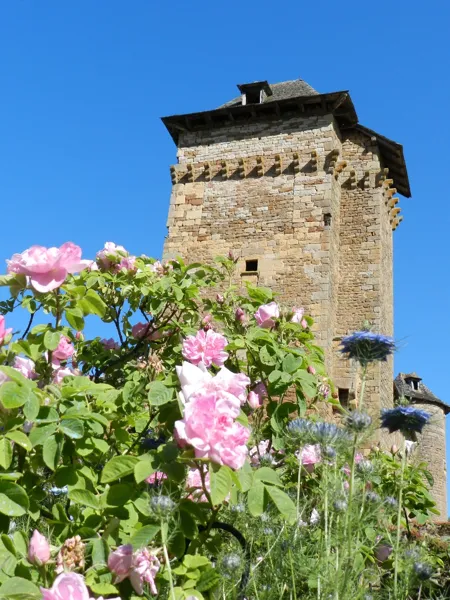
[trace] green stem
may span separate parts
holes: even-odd
[[[164,557],[168,575],[170,590],[171,599],[176,600],[174,589],[173,579],[171,567],[167,549],[167,537],[166,530],[167,524],[161,519],[161,533],[163,548]]]
[[[294,600],[297,600],[297,595],[296,590],[295,579],[294,568],[292,558],[291,550],[289,548],[289,555],[291,570],[292,583],[294,596]]]
[[[325,486],[324,501],[325,523],[325,534],[326,556],[328,561],[330,554],[329,526],[329,510],[328,487],[328,470],[326,464],[324,466],[324,478]]]
[[[402,514],[403,484],[404,474],[406,463],[406,452],[405,439],[403,442],[402,457],[399,490],[398,502],[397,523],[395,546],[394,567],[394,598],[397,598],[398,580],[398,561],[400,538],[401,514]]]
[[[361,388],[360,398],[360,402],[358,406],[358,410],[362,411],[363,407],[366,383],[367,369],[368,367],[366,363],[363,367],[362,373]]]

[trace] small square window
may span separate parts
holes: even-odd
[[[258,270],[258,260],[254,259],[250,260],[246,260],[246,269],[245,267],[246,272],[257,272]]]
[[[338,391],[339,402],[344,409],[348,409],[349,407],[349,389],[345,389],[339,388]]]
[[[327,226],[331,226],[332,217],[331,213],[325,213],[324,216],[324,225]]]

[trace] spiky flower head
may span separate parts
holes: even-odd
[[[345,421],[348,429],[356,433],[362,432],[366,430],[371,426],[372,420],[370,416],[366,413],[355,410],[348,414]]]
[[[169,516],[175,508],[175,504],[170,497],[162,495],[153,496],[150,501],[150,507],[153,512],[160,518]]]
[[[358,473],[364,477],[366,477],[373,473],[374,468],[372,462],[369,460],[363,459],[356,465],[356,469]]]
[[[231,574],[240,569],[242,563],[241,556],[235,553],[231,553],[223,556],[221,563],[222,570],[227,574]]]
[[[321,450],[322,455],[324,459],[327,459],[331,461],[335,459],[337,454],[335,449],[331,446],[324,446]]]
[[[397,501],[394,497],[389,496],[385,498],[384,502],[387,507],[394,509],[398,506],[398,502]]]
[[[379,495],[375,492],[369,491],[371,492],[367,492],[366,497],[367,502],[373,503],[377,503],[381,500],[380,499]]]
[[[296,418],[289,423],[287,427],[287,433],[290,438],[297,443],[302,444],[306,444],[312,441],[313,437],[314,424],[310,421],[306,419],[300,418]]]
[[[431,416],[430,413],[412,406],[398,406],[392,409],[386,409],[382,410],[381,419],[381,426],[388,429],[390,433],[400,430],[405,436],[409,434],[421,433],[424,427],[428,422]]]
[[[336,512],[345,512],[347,508],[347,502],[344,500],[337,500],[333,503],[333,507]]]
[[[364,366],[372,362],[382,361],[386,361],[387,357],[393,353],[395,349],[395,342],[391,337],[376,333],[367,330],[363,330],[351,334],[342,338],[341,343],[341,353],[345,355],[349,359],[354,359]]]
[[[432,576],[433,572],[433,568],[429,564],[420,562],[415,562],[413,566],[413,568],[419,580],[424,581],[428,579]]]

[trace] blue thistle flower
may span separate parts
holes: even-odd
[[[384,502],[386,505],[387,506],[394,509],[395,508],[399,505],[398,504],[397,500],[393,497],[392,497],[389,496],[385,498]]]
[[[323,457],[329,460],[333,460],[335,459],[337,454],[335,449],[331,446],[324,446],[321,451]]]
[[[288,424],[287,429],[288,435],[297,442],[303,443],[307,443],[312,440],[312,435],[314,424],[310,421],[306,419],[300,418],[295,418]]]
[[[222,568],[225,573],[230,574],[240,569],[242,561],[240,555],[233,553],[223,556],[221,563]]]
[[[407,434],[421,433],[424,427],[428,422],[431,416],[430,413],[412,406],[398,406],[392,409],[386,409],[382,410],[381,419],[381,426],[388,429],[390,433],[400,430],[404,435]]]
[[[337,500],[333,503],[333,507],[336,512],[345,512],[347,509],[347,502],[344,500]]]
[[[313,429],[314,442],[324,445],[330,444],[333,442],[340,436],[341,430],[333,423],[328,423],[322,422],[320,423],[315,423]]]
[[[364,477],[368,476],[372,473],[374,469],[373,465],[370,460],[366,460],[364,459],[359,462],[356,466],[356,471]]]
[[[433,572],[433,568],[428,564],[420,562],[416,562],[415,564],[414,562],[413,568],[419,580],[424,581],[428,579],[432,576]]]
[[[380,499],[379,495],[375,492],[367,492],[366,496],[366,500],[371,503],[377,503],[381,500]]]
[[[366,413],[361,412],[355,410],[347,415],[346,420],[346,424],[347,428],[357,433],[362,432],[370,427],[372,420],[370,416]]]
[[[395,342],[391,337],[365,330],[356,332],[350,335],[343,337],[341,341],[341,353],[347,356],[348,359],[354,359],[363,365],[366,365],[371,362],[380,361],[386,361],[387,357],[393,353],[395,349]]]
[[[150,506],[152,510],[157,516],[161,517],[165,517],[171,514],[175,508],[175,504],[170,497],[161,495],[159,496],[155,496],[151,498],[150,502]]]

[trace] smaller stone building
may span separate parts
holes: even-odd
[[[434,479],[432,492],[440,514],[439,520],[447,520],[446,459],[446,440],[445,417],[450,411],[450,405],[435,396],[416,373],[399,373],[394,381],[394,398],[405,397],[413,404],[431,414],[430,422],[419,436],[418,452],[422,460],[428,463],[428,468]]]

